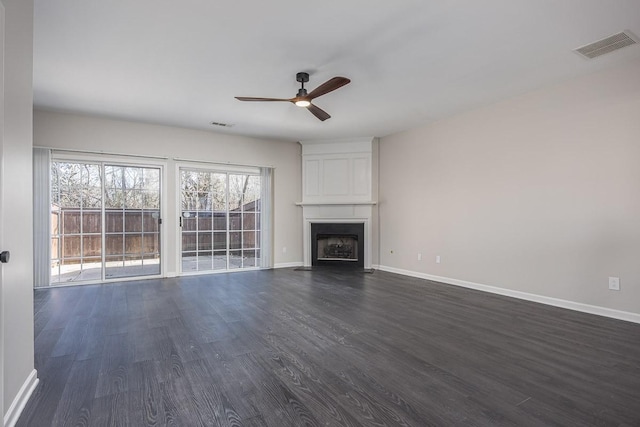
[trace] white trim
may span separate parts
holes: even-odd
[[[341,202],[340,200],[336,202],[296,202],[295,205],[304,207],[305,206],[333,206],[354,205],[376,205],[378,201],[345,201]]]
[[[199,165],[201,166],[196,166],[196,168],[206,168],[211,169],[212,165],[217,167],[224,171],[229,170],[247,170],[248,167],[253,170],[263,168],[275,168],[271,165],[257,165],[241,164],[229,162],[211,161],[199,159],[191,159],[175,157],[172,159],[177,163],[189,163]]]
[[[4,79],[5,31],[5,9],[3,0],[0,0],[0,181],[4,181],[4,176],[3,172],[4,168],[3,158],[4,144],[4,122],[5,108],[4,104],[5,100]],[[3,274],[2,267],[0,267],[0,413],[4,415],[4,325],[5,320],[4,311],[5,297],[3,285]],[[4,248],[3,237],[2,239],[4,223],[3,219],[4,201],[3,197],[4,187],[4,182],[0,182],[0,248]]]
[[[13,427],[17,422],[25,406],[36,387],[39,381],[37,377],[37,372],[34,368],[23,384],[12,403],[4,415],[4,427]]]
[[[640,313],[636,313],[623,311],[566,300],[498,287],[461,280],[401,269],[380,265],[379,270],[423,279],[468,288],[534,302],[591,314],[627,321],[640,324]]]
[[[318,144],[322,144],[324,145],[333,143],[342,145],[352,143],[360,143],[365,142],[369,143],[376,137],[372,136],[367,136],[363,137],[340,138],[336,139],[325,139],[309,140],[299,141],[300,145]]]
[[[344,216],[340,215],[334,216],[328,214],[324,215],[320,215],[315,211],[314,207],[303,207],[303,266],[312,267],[311,232],[311,224],[316,223],[339,223],[360,224],[364,224],[364,269],[370,269],[373,252],[372,231],[372,217],[371,206],[366,206],[366,215],[359,215],[363,212],[358,212],[357,215],[349,216]]]
[[[52,283],[48,286],[34,287],[34,290],[38,290],[47,289],[69,287],[80,286],[105,285],[116,284],[122,282],[127,282],[149,280],[154,280],[166,278],[167,276],[161,274],[151,276],[145,275],[110,278],[103,280],[97,279],[99,280],[76,281],[60,282]]]
[[[300,262],[289,262],[287,263],[278,263],[274,264],[273,268],[275,269],[288,268],[302,267],[304,263]]]
[[[35,146],[34,144],[33,148],[40,148],[47,149],[51,150],[52,154],[69,153],[76,155],[92,155],[105,156],[128,157],[132,157],[145,159],[162,160],[168,160],[167,157],[148,155],[133,154],[119,153],[103,151],[96,151],[76,149],[61,148],[40,146]]]
[[[94,164],[101,163],[119,166],[148,167],[167,167],[168,162],[168,158],[147,156],[122,154],[114,154],[99,152],[88,152],[72,150],[61,150],[51,149],[51,162],[69,162],[90,163]]]
[[[215,270],[211,270],[193,271],[185,272],[181,273],[180,277],[188,277],[195,276],[212,275],[225,274],[229,273],[231,274],[240,272],[255,271],[264,270],[260,267],[247,267],[243,268],[223,269]]]
[[[174,165],[174,203],[173,207],[175,214],[174,228],[175,236],[175,245],[173,254],[175,261],[175,271],[176,277],[180,277],[183,274],[182,269],[182,228],[180,225],[180,219],[182,215],[181,198],[181,164],[177,162]]]
[[[371,153],[372,149],[371,150],[372,143],[375,137],[361,137],[341,139],[316,140],[304,141],[299,141],[299,143],[302,147],[302,155],[342,154]]]

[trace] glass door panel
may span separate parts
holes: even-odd
[[[181,214],[182,234],[181,263],[183,272],[206,271],[226,268],[226,253],[224,263],[220,262],[220,253],[215,249],[224,249],[226,245],[226,230],[219,230],[220,224],[220,213],[224,214],[223,223],[226,222],[226,213],[224,209],[226,205],[226,175],[218,173],[188,170],[181,170],[180,174],[181,182]],[[224,244],[220,246],[219,241],[220,237],[224,237]],[[218,210],[222,207],[222,211]]]
[[[180,169],[181,193],[181,228],[182,238],[181,258],[182,272],[225,270],[259,266],[259,217],[260,177],[256,175],[234,174],[212,171],[201,171]]]
[[[160,274],[160,172],[158,168],[124,166],[105,165],[105,182],[106,278],[117,278]]]
[[[239,174],[229,174],[230,186],[230,225],[230,268],[239,268],[258,267],[260,263],[260,238],[260,196],[261,192],[260,183],[260,177],[256,175]]]
[[[102,276],[102,251],[101,216],[102,194],[100,164],[53,162],[51,166],[51,279],[52,283],[59,283],[94,280],[100,280]]]

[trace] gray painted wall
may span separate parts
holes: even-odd
[[[544,89],[426,126],[382,138],[380,145],[380,264],[388,267],[471,282],[640,314],[640,96],[640,61]],[[622,290],[618,292],[608,290],[608,276],[619,276]],[[441,255],[441,264],[434,263],[436,255]]]

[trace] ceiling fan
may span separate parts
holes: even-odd
[[[241,101],[284,101],[293,103],[300,107],[306,108],[320,120],[323,121],[331,117],[328,113],[310,102],[314,99],[326,94],[350,83],[350,79],[343,77],[335,77],[327,81],[308,93],[304,86],[305,83],[309,81],[309,74],[305,72],[300,72],[296,74],[296,80],[301,83],[301,87],[295,97],[290,99],[276,98],[239,97],[234,97]]]

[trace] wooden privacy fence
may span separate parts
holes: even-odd
[[[185,211],[182,218],[182,252],[206,251],[249,249],[259,248],[260,212],[242,212],[235,211],[229,212],[228,218],[226,212],[195,212]],[[227,242],[227,224],[229,241]]]
[[[105,214],[105,257],[115,259],[124,256],[129,260],[156,258],[159,253],[159,211],[155,210],[138,209],[112,210],[106,209]],[[57,259],[63,264],[71,264],[80,262],[80,258],[94,258],[90,261],[99,261],[102,251],[102,215],[100,210],[83,210],[52,207],[51,213],[52,229],[52,258]]]

